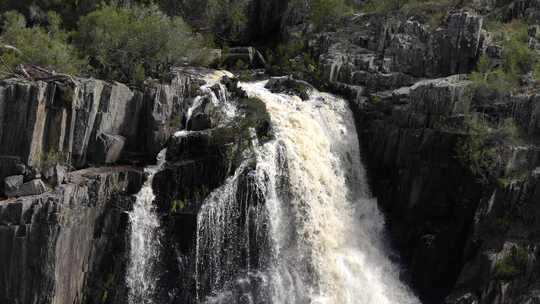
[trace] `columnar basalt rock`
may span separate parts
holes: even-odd
[[[321,34],[319,38],[311,43],[315,51],[320,54],[324,77],[338,88],[361,86],[372,92],[412,85],[416,79],[424,77],[433,78],[471,72],[482,49],[482,33],[483,17],[468,11],[454,11],[449,13],[445,22],[436,30],[429,30],[426,25],[414,19],[406,19],[401,16],[388,16],[358,15],[351,19],[345,27],[336,32]]]
[[[22,303],[81,303],[86,296],[101,297],[107,289],[104,283],[108,272],[122,271],[122,253],[127,248],[112,248],[112,244],[123,238],[122,234],[127,224],[123,210],[129,210],[131,202],[130,195],[136,193],[140,187],[144,178],[141,170],[129,167],[95,168],[69,173],[69,183],[60,186],[55,191],[38,195],[0,201],[0,258],[0,301],[7,304]],[[122,290],[109,289],[110,297],[121,297]],[[121,287],[119,276],[114,283]],[[116,266],[111,257],[118,258]],[[98,303],[96,298],[88,303]]]

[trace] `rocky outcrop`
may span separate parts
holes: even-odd
[[[49,303],[125,303],[127,294],[125,282],[128,216],[144,178],[143,169],[129,166],[118,166],[120,162],[143,164],[151,159],[164,147],[168,147],[167,164],[156,178],[155,189],[159,202],[164,202],[163,221],[168,224],[169,205],[176,199],[197,199],[199,207],[204,197],[234,171],[232,164],[238,156],[224,152],[235,151],[243,132],[239,132],[243,115],[228,127],[230,111],[226,86],[236,87],[235,98],[245,98],[234,82],[220,83],[220,79],[230,73],[203,69],[181,68],[173,70],[170,82],[150,83],[140,92],[120,84],[91,79],[76,79],[72,81],[36,82],[17,79],[4,80],[0,85],[0,152],[0,175],[3,179],[2,192],[10,198],[0,201],[0,258],[4,263],[0,263],[0,302],[8,304]],[[173,217],[172,225],[180,224],[189,227],[188,220]],[[195,116],[208,118],[207,126],[191,121]],[[173,232],[167,236],[190,235],[187,230]],[[172,136],[180,130],[193,135],[184,137]],[[203,130],[186,131],[189,126]],[[189,243],[185,239],[171,245]],[[107,164],[111,167],[94,167]],[[75,168],[87,168],[69,172]]]
[[[87,298],[89,303],[113,303],[115,298],[121,299],[122,289],[113,289],[113,283],[120,287],[125,264],[122,254],[126,250],[123,233],[127,226],[127,221],[125,211],[130,209],[133,199],[129,196],[137,192],[143,181],[142,171],[135,168],[125,167],[115,168],[95,168],[72,172],[69,176],[69,183],[63,185],[54,191],[35,196],[30,196],[0,201],[0,262],[0,302],[8,304],[41,303],[80,303]]]
[[[539,228],[536,219],[538,149],[536,137],[538,133],[538,94],[527,94],[514,96],[472,89],[465,77],[456,74],[470,73],[481,53],[500,60],[501,47],[490,44],[489,36],[482,30],[484,18],[470,11],[458,10],[449,12],[444,23],[436,28],[429,28],[416,18],[406,18],[398,14],[383,16],[357,15],[335,32],[323,34],[310,43],[314,52],[320,55],[322,74],[332,90],[350,99],[355,114],[373,191],[387,216],[389,233],[402,258],[402,263],[406,268],[406,275],[424,303],[474,304],[534,303],[538,301],[537,270],[538,242],[536,235]],[[496,126],[511,118],[518,124],[521,140],[520,144],[500,143],[497,148],[498,165],[490,172],[492,179],[482,182],[456,154],[460,141],[469,136],[463,119],[471,114],[479,116]],[[475,1],[472,6],[482,6],[481,12],[506,12],[514,17],[533,16],[536,9],[533,1],[525,2]]]
[[[372,92],[412,85],[420,77],[442,77],[471,71],[482,49],[482,30],[483,18],[469,11],[454,11],[449,13],[444,24],[435,30],[429,30],[427,26],[412,18],[408,19],[399,15],[386,17],[369,15],[359,15],[349,21],[347,25],[336,32],[321,34],[318,40],[310,42],[316,52],[321,55],[320,59],[324,78],[333,83],[336,88],[362,93],[360,87]]]
[[[457,75],[449,78],[422,81],[412,86],[392,91],[377,93],[352,105],[358,121],[361,141],[363,145],[374,192],[389,221],[389,230],[395,244],[402,254],[404,264],[408,266],[412,283],[427,303],[438,303],[452,288],[463,262],[462,251],[465,245],[464,235],[468,233],[476,207],[481,195],[475,180],[455,158],[455,147],[460,134],[458,130],[463,112],[467,109],[469,101],[466,92],[467,82]]]
[[[536,220],[538,150],[535,139],[538,132],[536,95],[522,95],[518,96],[474,94],[465,77],[457,75],[444,78],[420,81],[412,86],[370,94],[366,97],[359,97],[352,105],[356,115],[374,192],[387,216],[389,232],[401,254],[411,282],[425,303],[477,304],[534,303],[538,294],[536,261],[538,242],[536,235],[540,228]],[[490,181],[482,181],[472,174],[467,164],[457,157],[457,146],[467,133],[463,124],[464,116],[475,113],[496,124],[513,117],[522,132],[520,145],[500,143],[498,159],[501,163],[490,172],[496,177]]]
[[[15,175],[25,175],[25,182],[34,179],[36,174],[48,170],[50,166],[59,163],[78,168],[122,162],[152,162],[174,132],[185,127],[187,114],[201,85],[205,83],[204,75],[210,74],[210,70],[185,68],[173,70],[171,81],[167,83],[151,83],[141,92],[118,83],[110,83],[93,79],[76,79],[72,81],[35,82],[17,79],[3,80],[0,84],[0,179]]]

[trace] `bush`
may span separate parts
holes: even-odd
[[[508,119],[497,126],[493,126],[486,120],[481,118],[469,116],[464,120],[466,135],[458,141],[457,148],[457,159],[475,176],[477,176],[482,183],[488,183],[495,177],[496,170],[501,162],[499,150],[502,145],[506,143],[514,143],[518,141],[518,129],[513,119]]]
[[[68,164],[68,155],[64,152],[60,152],[56,150],[52,149],[47,152],[48,153],[43,153],[39,155],[40,164],[42,170],[52,167],[58,164],[60,165],[64,165]]]
[[[338,21],[346,15],[352,13],[352,8],[343,0],[311,0],[310,5],[310,19],[313,24],[319,29],[323,28],[329,25]]]
[[[301,41],[295,41],[287,43],[281,44],[274,48],[267,50],[265,54],[269,65],[271,74],[280,76],[285,75],[293,75],[299,79],[303,79],[316,85],[321,84],[322,75],[318,60],[313,56]]]
[[[164,14],[155,6],[135,6],[129,9],[105,6],[81,18],[76,43],[89,57],[94,73],[98,77],[126,82],[139,85],[146,77],[161,77],[168,73],[171,66],[189,63],[206,65],[209,51],[204,45],[204,40],[193,32],[187,24],[179,17],[169,17]]]
[[[2,44],[15,47],[17,50],[10,49],[5,47],[0,57],[2,64],[0,71],[3,77],[10,75],[18,64],[36,64],[62,73],[77,74],[86,66],[86,61],[80,58],[75,48],[68,43],[69,34],[60,29],[61,20],[57,13],[49,12],[49,26],[45,27],[28,27],[25,19],[21,14],[11,11],[3,14],[3,30],[0,40]]]
[[[247,27],[249,20],[247,14],[248,6],[247,8],[248,2],[244,0],[239,0],[233,2],[226,0],[209,0],[208,5],[207,14],[208,22],[213,31],[220,39],[225,40],[239,41],[243,39],[242,35]],[[232,41],[224,41],[228,43]]]
[[[505,24],[491,21],[488,25],[488,29],[492,32],[494,40],[503,46],[502,61],[499,65],[491,59],[484,55],[479,60],[475,71],[471,74],[470,78],[477,87],[482,87],[499,92],[509,92],[518,90],[521,85],[520,80],[523,75],[531,73],[536,80],[540,77],[540,56],[538,52],[530,48],[528,44],[528,24],[521,20],[515,20]]]
[[[438,15],[445,13],[451,8],[457,6],[461,6],[461,0],[368,0],[361,9],[365,12],[369,13],[386,14],[395,11],[400,11],[408,15],[415,15],[429,17],[427,16]]]
[[[526,249],[519,246],[515,246],[511,249],[510,253],[498,261],[495,266],[495,278],[506,281],[510,280],[523,273],[526,269],[527,264],[528,260],[528,254]]]

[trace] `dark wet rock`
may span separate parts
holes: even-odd
[[[314,90],[313,86],[306,82],[301,80],[297,80],[289,76],[283,77],[272,77],[267,83],[265,87],[274,93],[280,93],[299,96],[303,100],[308,100],[310,97],[310,91]]]
[[[152,162],[174,132],[184,128],[186,114],[194,99],[200,92],[200,86],[208,82],[219,81],[211,76],[215,71],[202,68],[177,68],[172,71],[170,81],[161,83],[148,83],[143,93],[118,83],[110,83],[93,79],[60,80],[47,82],[16,79],[8,79],[0,82],[0,115],[2,122],[0,129],[0,178],[23,174],[26,181],[33,178],[39,178],[31,172],[39,173],[44,165],[58,163],[65,163],[77,168],[82,168],[92,165],[115,164],[122,161],[128,162],[134,159]],[[208,120],[198,115],[194,121],[195,128],[202,129],[208,127]],[[222,118],[215,118],[219,110],[211,109],[204,113],[210,115],[211,124]]]

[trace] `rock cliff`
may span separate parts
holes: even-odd
[[[482,16],[478,12],[493,12],[505,15],[508,20],[521,16],[535,16],[538,10],[533,1],[527,3],[515,1],[507,6],[479,4],[478,10],[451,10],[442,24],[433,29],[415,18],[407,18],[402,15],[357,15],[336,31],[322,34],[310,42],[312,49],[319,55],[324,77],[333,91],[348,97],[355,112],[362,145],[373,189],[381,208],[387,215],[389,234],[401,256],[407,278],[425,303],[477,304],[482,303],[535,303],[538,299],[537,269],[538,243],[536,236],[540,227],[536,220],[538,148],[537,143],[537,94],[489,94],[477,91],[466,75],[473,70],[480,55],[493,50]],[[510,118],[516,121],[521,135],[519,143],[500,143],[497,152],[498,164],[490,171],[494,178],[489,181],[481,181],[458,156],[459,144],[470,135],[465,119],[477,115],[495,124]]]
[[[125,279],[129,230],[129,213],[145,178],[142,166],[155,163],[157,152],[168,147],[166,167],[154,179],[157,202],[163,216],[164,226],[175,227],[179,225],[186,229],[167,231],[172,239],[177,234],[193,239],[195,216],[203,198],[232,174],[243,147],[242,138],[247,135],[242,119],[229,124],[225,98],[247,99],[232,81],[220,83],[221,77],[231,74],[203,69],[183,68],[174,70],[170,82],[150,83],[142,90],[128,88],[122,84],[90,79],[78,79],[49,82],[37,82],[15,79],[4,80],[0,85],[0,141],[2,145],[0,161],[0,175],[4,181],[3,195],[8,197],[0,201],[0,256],[3,262],[0,266],[0,302],[10,304],[39,303],[124,303],[127,299]],[[268,122],[248,113],[249,124],[266,135]],[[239,102],[238,112],[245,113],[252,104]],[[181,200],[187,204],[171,212],[171,204]],[[192,246],[187,239],[178,239],[178,246]]]

